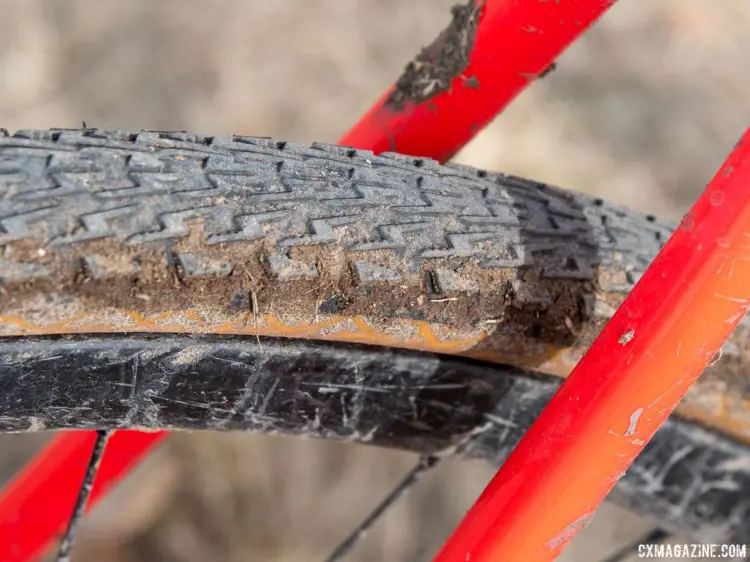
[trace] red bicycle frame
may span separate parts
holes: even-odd
[[[750,137],[747,133],[657,258],[438,555],[438,562],[540,561],[553,560],[570,539],[586,525],[598,505],[671,412],[741,318],[750,300]],[[615,0],[476,0],[473,5],[478,24],[467,67],[454,77],[449,88],[426,101],[396,106],[389,102],[392,87],[339,143],[377,152],[394,151],[446,162],[532,81],[544,73],[563,50],[600,17]],[[70,516],[94,440],[93,432],[78,432],[59,435],[0,496],[0,559],[21,562],[37,557]],[[165,435],[119,431],[109,442],[92,493],[90,506]]]

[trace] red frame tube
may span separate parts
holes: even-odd
[[[96,438],[96,431],[59,432],[45,447],[0,494],[0,559],[4,562],[23,562],[40,557],[52,538],[63,532],[72,513],[77,497]],[[121,429],[113,434],[104,453],[87,506],[88,511],[103,497],[111,486],[121,478],[165,436],[164,432],[141,432]]]
[[[547,69],[555,58],[614,4],[614,0],[486,0],[477,0],[477,5],[482,6],[475,42],[466,70],[453,80],[452,89],[418,105],[411,103],[399,111],[386,102],[394,87],[390,88],[363,118],[340,140],[340,144],[373,150],[377,153],[388,151],[431,158],[444,162],[450,159],[528,85]]]
[[[434,561],[438,562],[553,561],[577,532],[584,528],[602,501],[719,350],[744,315],[750,302],[750,128],[639,282],[490,483]]]

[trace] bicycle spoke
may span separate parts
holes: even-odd
[[[336,548],[325,562],[341,562],[352,550],[360,540],[364,538],[372,527],[390,507],[414,486],[425,473],[436,466],[442,458],[437,456],[429,456],[421,458],[418,462],[382,501],[375,508]]]
[[[471,443],[475,437],[484,433],[493,426],[493,421],[488,421],[466,433],[455,443],[449,447],[433,454],[421,457],[419,461],[381,502],[336,548],[325,562],[342,562],[357,544],[392,505],[414,486],[426,472],[437,466],[442,459],[464,452]]]
[[[86,505],[88,501],[96,474],[104,452],[107,440],[112,432],[99,429],[97,436],[76,501],[73,512],[69,521],[68,526],[61,540],[56,562],[70,562],[70,555],[78,526],[85,512]]]
[[[649,543],[656,543],[663,540],[669,536],[666,531],[657,528],[653,530],[646,535],[627,545],[626,545],[601,562],[625,562],[632,556],[637,555],[639,545]]]

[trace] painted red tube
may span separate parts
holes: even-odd
[[[438,555],[435,562],[553,561],[576,533],[586,526],[596,509],[717,352],[744,315],[750,302],[750,129],[603,331],[523,438]]]
[[[42,555],[52,539],[64,530],[72,513],[76,500],[96,438],[96,432],[92,431],[59,432],[51,441],[0,494],[0,560],[4,562],[23,562],[35,559]],[[87,508],[91,509],[106,493],[111,486],[121,478],[164,437],[167,433],[149,433],[126,430],[114,432],[109,440],[94,483]]]
[[[408,103],[398,109],[388,101],[393,91],[393,86],[341,140],[340,144],[373,150],[377,153],[388,151],[433,158],[442,162],[447,161],[514,99],[521,90],[543,73],[557,56],[599,18],[616,0],[477,0],[479,23],[468,67],[452,81],[451,89],[418,104]]]

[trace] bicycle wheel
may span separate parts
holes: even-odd
[[[0,132],[0,431],[72,428],[237,429],[312,435],[436,454],[471,440],[459,453],[500,464],[670,235],[673,225],[586,196],[519,178],[394,154],[380,154],[321,144],[309,147],[259,138],[202,136],[170,132],[121,133],[90,130]],[[612,499],[698,537],[749,542],[750,507],[750,392],[743,325],[613,492]]]

